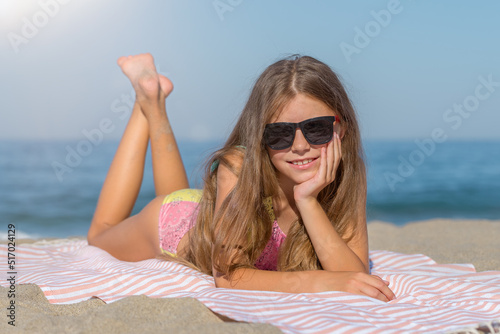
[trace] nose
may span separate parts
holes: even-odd
[[[296,131],[294,140],[291,148],[293,152],[299,152],[306,151],[310,149],[310,145],[309,143],[304,136],[300,128],[297,128]]]

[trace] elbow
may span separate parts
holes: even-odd
[[[372,263],[368,255],[367,253],[366,256],[359,259],[361,261],[359,261],[361,266],[359,271],[361,271],[367,274],[370,274],[372,265]]]
[[[230,280],[229,282],[226,278],[225,279],[223,274],[216,272],[215,271],[213,275],[216,288],[231,288],[231,287]]]
[[[215,279],[215,287],[218,288],[227,288],[227,286],[220,280]]]
[[[368,263],[360,262],[362,263],[351,271],[361,272],[366,274],[370,274],[370,264]]]
[[[359,272],[367,274],[370,274],[370,266],[369,264],[361,263],[360,265],[353,268],[352,269],[347,271]]]
[[[373,262],[369,259],[367,263],[363,263],[364,265],[364,272],[368,274],[371,274],[372,263]]]

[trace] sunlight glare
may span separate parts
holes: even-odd
[[[6,32],[16,30],[21,26],[23,17],[30,18],[30,15],[34,14],[40,7],[38,1],[34,0],[0,0],[0,30]]]

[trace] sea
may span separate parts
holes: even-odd
[[[379,220],[401,225],[416,221],[437,218],[468,219],[500,219],[500,141],[449,141],[437,143],[430,139],[417,140],[364,140],[368,178],[367,221]],[[64,141],[38,141],[0,140],[0,239],[7,239],[8,229],[15,228],[17,238],[63,238],[86,235],[96,205],[100,190],[119,141],[105,141],[94,144],[84,140]],[[179,145],[191,187],[201,187],[203,166],[209,154],[223,143],[215,141],[199,142],[180,140]],[[150,156],[147,157],[142,187],[133,212],[137,212],[155,197]]]

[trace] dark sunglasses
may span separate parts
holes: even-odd
[[[294,140],[296,129],[299,128],[310,145],[321,145],[329,142],[333,137],[333,125],[336,120],[339,120],[334,116],[325,116],[323,117],[318,117],[305,120],[299,123],[280,122],[267,124],[265,127],[263,139],[266,145],[275,150],[282,150],[291,147]]]

